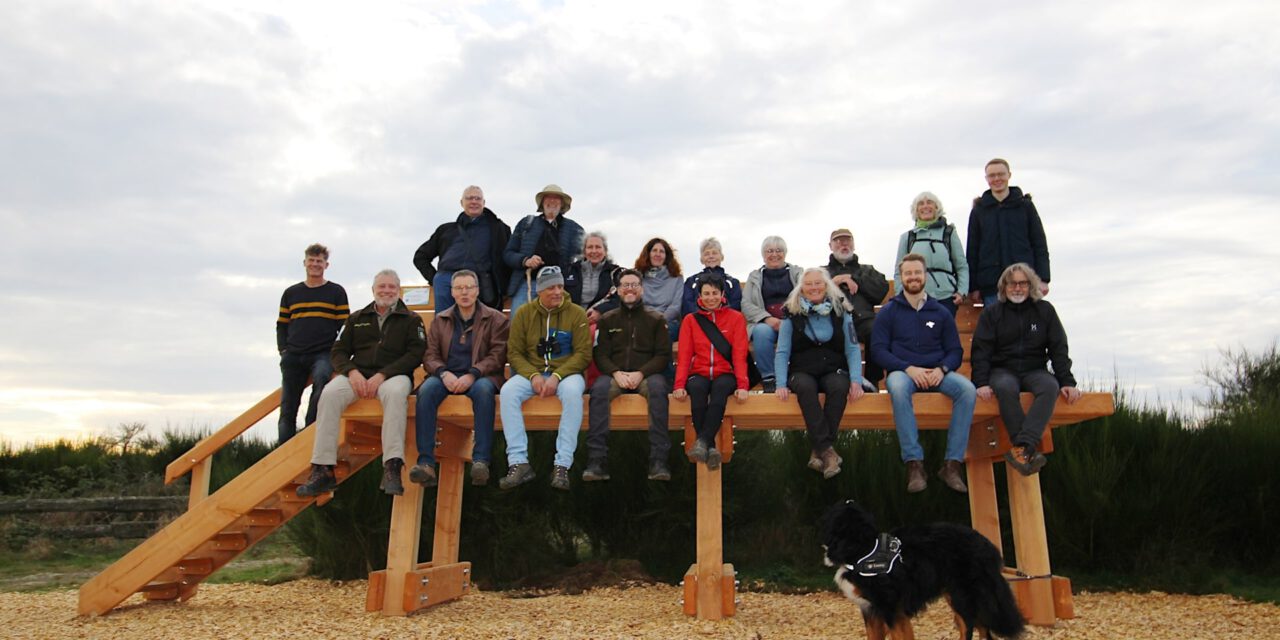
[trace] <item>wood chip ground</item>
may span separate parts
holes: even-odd
[[[579,595],[511,598],[500,592],[474,592],[460,600],[407,617],[391,618],[363,611],[366,583],[303,580],[272,586],[245,584],[203,585],[195,598],[185,604],[147,603],[136,597],[105,617],[80,618],[75,615],[77,592],[0,593],[0,638],[184,639],[295,638],[567,638],[571,639],[654,638],[862,638],[864,633],[855,607],[835,592],[804,595],[742,593],[737,616],[720,621],[699,621],[681,614],[679,588],[667,585],[595,589]],[[1248,603],[1228,596],[1192,596],[1160,594],[1085,593],[1075,595],[1076,620],[1060,621],[1055,628],[1031,627],[1026,639],[1280,639],[1280,605]],[[935,605],[915,622],[916,637],[922,640],[956,637],[946,605]]]

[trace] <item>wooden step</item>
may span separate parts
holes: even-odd
[[[249,526],[258,527],[276,527],[283,523],[283,514],[281,510],[277,509],[272,509],[254,508],[245,517]]]
[[[213,572],[214,568],[214,562],[212,558],[208,557],[189,557],[181,560],[176,566],[177,570],[184,575],[205,576]]]
[[[179,596],[179,583],[174,581],[148,583],[138,591],[143,594],[145,599],[149,601],[166,600],[176,600]]]
[[[242,532],[223,532],[216,535],[211,541],[214,549],[220,551],[239,551],[248,548],[248,538],[246,534]]]

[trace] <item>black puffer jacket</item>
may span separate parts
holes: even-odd
[[[1009,193],[1003,201],[997,201],[989,190],[975,200],[969,219],[966,254],[969,266],[969,288],[990,296],[995,294],[998,280],[1004,269],[1013,264],[1021,262],[1028,263],[1045,283],[1050,281],[1050,266],[1046,238],[1042,223],[1030,194],[1024,195],[1019,187],[1009,187]]]
[[[1010,370],[1018,374],[1045,369],[1047,363],[1052,362],[1054,375],[1062,387],[1077,385],[1072,373],[1066,333],[1053,306],[1045,300],[1033,301],[1029,300],[1022,303],[999,302],[984,309],[972,339],[971,364],[971,376],[973,384],[978,387],[989,385],[991,370],[996,367]]]

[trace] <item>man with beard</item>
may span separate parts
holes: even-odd
[[[1054,411],[1059,394],[1070,404],[1080,399],[1081,393],[1072,374],[1066,334],[1053,306],[1042,298],[1041,282],[1035,271],[1026,263],[1015,263],[1004,270],[998,281],[998,302],[983,309],[972,342],[972,374],[978,397],[985,399],[996,398],[1013,447],[1005,456],[1007,463],[1023,475],[1032,475],[1046,464],[1046,457],[1037,450],[1047,424]],[[1020,399],[1020,391],[1032,392],[1034,398],[1029,410],[1024,412]],[[1052,373],[1045,368],[1052,362]]]
[[[326,385],[320,399],[312,458],[312,470],[308,481],[297,489],[298,496],[309,497],[332,491],[337,483],[333,470],[337,460],[340,418],[345,409],[358,398],[378,398],[382,406],[382,440],[384,472],[381,488],[390,495],[403,495],[401,472],[403,466],[408,395],[411,390],[413,372],[421,362],[426,345],[424,325],[419,315],[409,310],[400,298],[400,279],[395,271],[385,268],[375,276],[372,290],[375,301],[348,317],[331,351],[332,365],[338,375]]]
[[[667,460],[670,447],[670,436],[668,431],[669,385],[663,373],[671,362],[671,343],[665,320],[660,314],[644,309],[642,275],[632,268],[620,272],[618,287],[621,306],[605,313],[598,323],[594,360],[601,374],[591,387],[589,404],[588,465],[582,476],[584,481],[609,480],[607,468],[607,437],[609,432],[611,401],[623,393],[641,393],[647,398],[649,410],[649,436],[650,446],[648,479],[665,481],[671,478]]]
[[[886,385],[891,397],[894,420],[902,457],[908,472],[908,492],[923,491],[927,484],[923,464],[923,452],[918,439],[918,426],[913,412],[912,395],[918,391],[938,391],[952,399],[953,410],[948,429],[944,463],[938,474],[947,486],[958,492],[968,493],[959,471],[966,451],[975,402],[975,389],[970,381],[955,371],[962,363],[963,352],[954,318],[950,311],[925,294],[926,261],[922,255],[913,253],[905,255],[899,265],[904,291],[885,304],[875,319],[871,345],[872,358],[888,373]]]
[[[1004,269],[1013,263],[1023,262],[1031,265],[1042,281],[1039,293],[1047,295],[1050,278],[1049,255],[1044,228],[1030,194],[1024,194],[1019,187],[1010,187],[1011,172],[1008,161],[995,157],[984,166],[986,180],[990,188],[974,201],[969,218],[966,255],[969,265],[971,300],[989,305],[997,301],[997,279]]]
[[[451,294],[451,279],[454,272],[465,269],[475,272],[479,280],[480,301],[487,306],[500,310],[502,306],[503,288],[506,284],[509,272],[503,260],[503,251],[511,234],[510,227],[485,206],[484,194],[480,187],[472,185],[464,189],[460,203],[464,209],[455,220],[440,225],[427,241],[421,245],[414,255],[414,264],[433,289],[436,314],[440,313],[454,304]],[[438,258],[438,268],[431,264]]]
[[[867,354],[875,318],[875,306],[881,303],[890,290],[885,276],[871,265],[860,264],[858,257],[854,251],[854,239],[850,229],[843,228],[831,231],[829,245],[831,253],[826,270],[852,307],[854,327],[863,352]],[[864,377],[873,385],[878,384],[883,375],[881,368],[868,357]]]

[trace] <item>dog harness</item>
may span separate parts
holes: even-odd
[[[896,564],[901,558],[901,540],[887,533],[882,533],[870,552],[857,561],[854,565],[845,565],[847,569],[857,571],[859,575],[868,577],[887,574],[891,572]]]

